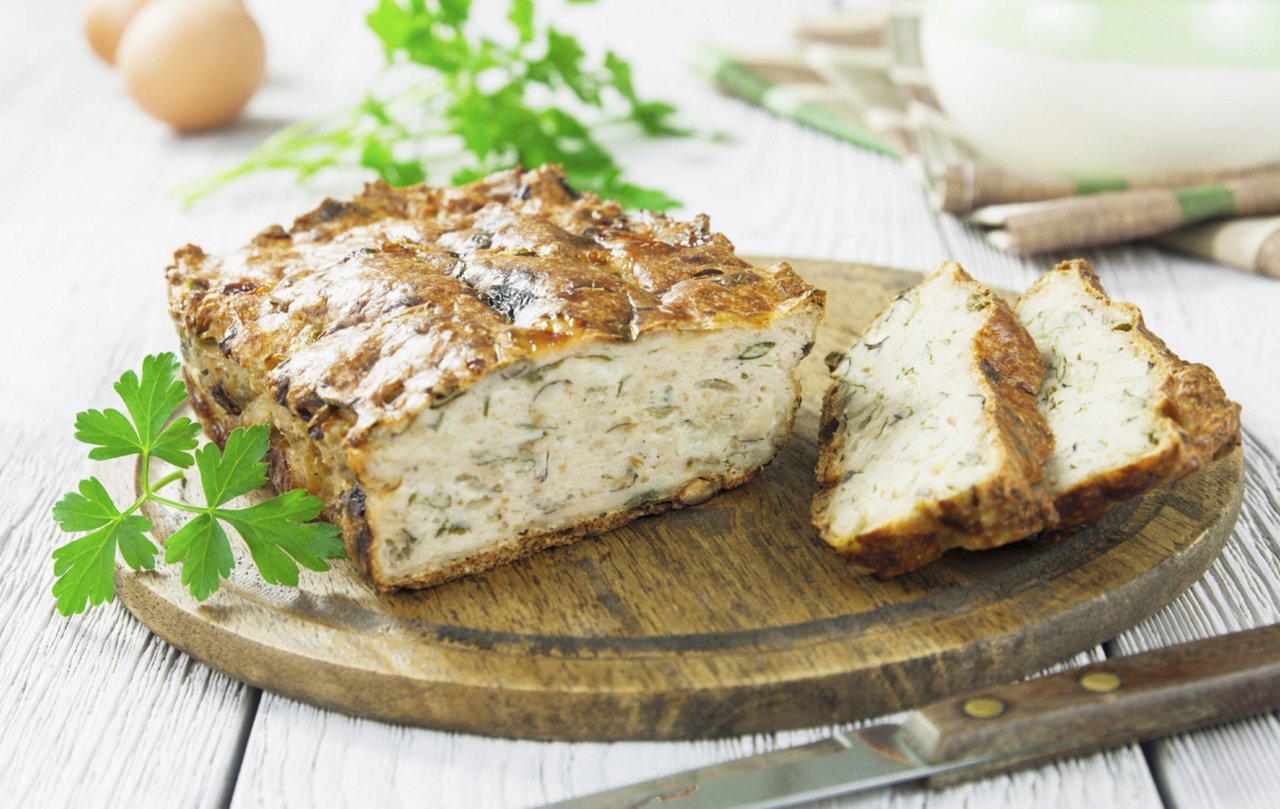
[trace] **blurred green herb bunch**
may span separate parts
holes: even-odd
[[[428,179],[428,167],[449,172],[451,183],[463,183],[514,165],[561,164],[570,184],[618,201],[626,208],[666,210],[679,203],[662,192],[627,182],[619,165],[595,135],[602,126],[630,125],[651,138],[689,135],[671,122],[675,109],[668,103],[643,99],[635,92],[630,65],[613,51],[606,52],[602,61],[589,59],[578,39],[536,19],[534,0],[511,0],[506,19],[510,27],[502,41],[467,33],[472,0],[382,0],[366,18],[369,29],[379,38],[387,58],[387,70],[358,106],[340,115],[303,121],[283,129],[251,152],[241,163],[180,190],[188,203],[236,178],[261,170],[289,170],[301,181],[324,169],[365,167],[392,185],[405,186]]]

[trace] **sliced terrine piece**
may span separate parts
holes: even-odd
[[[1240,440],[1239,405],[1229,401],[1214,372],[1205,365],[1185,363],[1145,326],[1141,312],[1132,304],[1110,300],[1088,262],[1077,260],[1062,263],[1035,282],[1019,300],[1015,310],[1039,348],[1047,375],[1038,402],[1057,442],[1045,466],[1044,487],[1054,499],[1062,530],[1096,519],[1117,502],[1189,474],[1232,449]]]
[[[342,528],[349,554],[380,589],[426,586],[488,568],[665,509],[699,502],[747,480],[774,457],[791,430],[799,400],[797,364],[809,352],[825,298],[784,264],[754,268],[701,215],[686,223],[651,213],[627,215],[615,204],[572,190],[557,167],[503,172],[460,188],[370,186],[350,202],[328,201],[288,229],[270,227],[238,253],[213,258],[194,246],[181,249],[168,273],[171,313],[181,337],[186,377],[197,413],[215,440],[242,424],[272,425],[271,474],[277,488],[302,487],[329,502],[328,517]]]
[[[813,503],[813,521],[825,540],[863,570],[889,576],[915,570],[954,546],[981,550],[1019,539],[1040,530],[1051,517],[1049,502],[1037,485],[1053,441],[1035,402],[1044,371],[1036,347],[1003,300],[970,277],[957,263],[947,263],[892,301],[844,355],[828,359],[835,379],[825,398],[820,430],[819,491]]]

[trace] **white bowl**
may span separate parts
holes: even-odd
[[[934,89],[956,129],[977,149],[996,164],[1027,173],[1094,178],[1176,171],[1221,170],[1280,161],[1280,0],[933,0],[925,9],[921,25],[922,58]]]

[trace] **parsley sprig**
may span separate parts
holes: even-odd
[[[116,550],[133,570],[154,569],[159,549],[146,534],[154,527],[139,511],[148,501],[194,515],[164,543],[164,563],[181,563],[181,580],[195,599],[204,601],[232,571],[234,560],[225,524],[231,526],[245,543],[264,580],[273,584],[298,585],[299,565],[318,572],[330,569],[325,560],[345,555],[335,526],[316,521],[324,503],[297,489],[243,508],[227,508],[226,503],[265,484],[269,428],[262,424],[232,431],[221,450],[212,443],[197,449],[198,424],[185,417],[172,418],[187,394],[183,383],[176,378],[179,363],[172,352],[145,357],[140,374],[125,372],[114,386],[128,414],[113,408],[80,412],[76,418],[76,439],[93,447],[87,455],[94,461],[139,455],[139,497],[121,511],[99,479],[90,476],[54,505],[53,518],[64,532],[85,534],[53,550],[56,607],[65,616],[113,599]],[[177,480],[193,465],[198,469],[206,505],[179,502],[159,495],[160,490]],[[153,458],[179,468],[153,482],[149,471]]]
[[[601,64],[593,64],[576,38],[535,19],[534,0],[511,0],[507,20],[512,27],[505,42],[467,35],[472,0],[380,0],[366,22],[382,44],[388,65],[381,84],[393,84],[396,90],[373,88],[355,108],[339,116],[305,121],[284,128],[251,152],[241,163],[181,190],[187,203],[234,179],[259,170],[291,170],[300,182],[327,168],[370,168],[394,187],[425,181],[430,165],[451,168],[450,182],[463,183],[515,165],[561,164],[571,185],[592,190],[629,208],[665,210],[680,204],[662,192],[627,182],[619,165],[595,135],[601,126],[620,123],[636,126],[647,137],[688,135],[670,121],[675,111],[669,103],[643,99],[635,89],[630,65],[613,51],[607,51]],[[589,121],[582,117],[582,111],[597,112]]]

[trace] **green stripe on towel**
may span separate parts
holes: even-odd
[[[692,66],[734,95],[779,115],[836,138],[882,154],[898,157],[898,152],[879,137],[862,127],[849,116],[844,115],[806,98],[787,85],[770,82],[749,66],[715,49],[701,47],[693,55]]]
[[[1230,189],[1224,186],[1216,185],[1212,186],[1197,186],[1172,189],[1179,204],[1184,222],[1194,222],[1221,216],[1231,215],[1236,212],[1236,200]]]
[[[1119,178],[1085,178],[1076,180],[1076,194],[1083,195],[1113,191],[1126,190],[1130,188],[1129,182]]]

